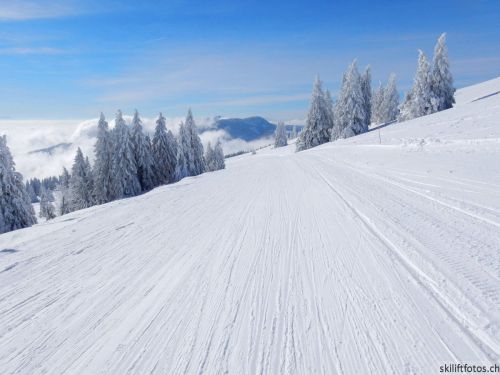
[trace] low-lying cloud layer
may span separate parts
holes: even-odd
[[[63,167],[70,169],[78,146],[93,162],[93,147],[95,143],[97,131],[97,118],[83,121],[75,120],[0,120],[0,135],[6,134],[8,145],[13,154],[17,170],[22,173],[25,178],[37,177],[41,178],[60,174]],[[209,118],[195,119],[201,132],[200,137],[205,147],[208,142],[215,143],[218,138],[222,142],[225,154],[228,154],[243,150],[250,150],[273,142],[268,137],[249,142],[239,139],[233,139],[223,130],[213,128],[213,120]],[[142,118],[144,129],[152,137],[154,132],[156,118]],[[178,131],[178,125],[184,118],[167,118],[167,126],[175,135]],[[62,146],[52,148],[49,152],[32,152],[42,150],[58,145]],[[125,120],[130,123],[132,116],[124,116]],[[114,127],[114,120],[108,120],[110,127]]]

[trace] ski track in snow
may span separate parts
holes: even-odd
[[[0,236],[0,373],[8,374],[437,374],[440,365],[451,363],[491,364],[500,360],[500,194],[499,143],[457,145],[453,142],[425,145],[418,152],[401,146],[419,124],[429,123],[430,116],[413,125],[395,124],[382,129],[382,139],[390,140],[391,146],[377,144],[379,137],[376,133],[294,154],[292,146],[229,159],[227,169],[164,186],[142,196],[76,212],[36,226]],[[436,115],[437,120],[448,116],[447,124],[461,122],[456,139],[468,132],[475,113],[488,106],[491,119],[500,118],[498,94]],[[488,91],[462,95],[470,98],[486,96]],[[479,163],[489,162],[490,173],[483,173]],[[483,129],[489,132],[488,117],[482,114]]]

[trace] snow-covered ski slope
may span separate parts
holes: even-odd
[[[227,169],[159,188],[145,195],[69,214],[46,223],[0,236],[0,374],[437,374],[440,366],[449,363],[492,364],[500,359],[500,94],[482,98],[500,89],[500,80],[460,90],[456,97],[463,98],[454,109],[404,123],[393,124],[361,136],[295,154],[293,145],[280,149],[267,149],[227,160]]]

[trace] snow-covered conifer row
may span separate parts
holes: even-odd
[[[138,112],[135,112],[130,126],[126,124],[120,110],[116,115],[114,128],[110,129],[102,112],[97,125],[97,140],[94,146],[94,166],[78,147],[70,173],[65,167],[60,178],[52,177],[41,180],[36,178],[31,179],[24,184],[21,175],[15,170],[13,158],[7,145],[5,136],[0,137],[0,233],[31,226],[37,222],[32,203],[40,202],[39,216],[48,220],[52,219],[57,215],[63,215],[73,211],[109,202],[113,200],[138,195],[160,185],[175,182],[187,176],[195,176],[207,171],[213,171],[225,168],[224,154],[221,143],[217,141],[214,148],[209,144],[205,154],[191,110],[189,110],[185,122],[180,124],[179,134],[177,138],[166,128],[165,119],[160,112],[152,140],[144,131]],[[52,194],[53,189],[58,191],[56,200]],[[52,204],[55,199],[57,208]]]
[[[210,171],[214,171],[226,168],[225,167],[225,163],[223,150],[222,145],[218,139],[213,149],[210,142],[207,144],[207,149],[205,154],[206,170],[210,172]]]
[[[15,170],[15,164],[10,151],[7,145],[7,140],[5,135],[0,137],[0,233],[6,232],[31,226],[36,223],[36,218],[30,197],[22,180],[22,175]]]
[[[371,84],[371,70],[368,66],[362,75],[358,71],[356,59],[351,63],[343,76],[341,87],[336,102],[332,101],[329,91],[324,89],[321,81],[318,76],[314,83],[310,105],[305,126],[298,138],[296,144],[296,151],[300,151],[334,140],[358,135],[368,131],[370,123],[377,124],[386,123],[398,120],[403,121],[453,107],[454,97],[453,79],[451,74],[446,43],[446,34],[441,34],[435,47],[432,66],[428,61],[424,53],[420,50],[417,70],[412,88],[407,94],[403,104],[399,106],[399,96],[396,85],[396,76],[392,73],[385,88],[380,84],[377,90],[372,91]]]
[[[399,94],[396,85],[396,76],[392,73],[390,76],[386,87],[383,87],[381,83],[377,89],[372,92],[372,104],[371,123],[376,124],[388,123],[396,120],[399,113]]]
[[[93,150],[95,158],[93,168],[80,149],[78,149],[70,174],[64,169],[58,187],[58,213],[62,215],[73,211],[114,200],[138,195],[160,185],[172,183],[185,177],[225,168],[222,144],[218,140],[214,148],[210,148],[205,156],[203,148],[191,110],[189,110],[185,122],[181,123],[177,139],[166,127],[166,120],[160,112],[152,139],[145,133],[138,111],[135,112],[130,126],[126,124],[121,111],[117,112],[114,128],[110,130],[103,114],[101,114],[98,124],[97,140]]]
[[[444,32],[439,38],[435,47],[432,65],[428,61],[423,51],[419,51],[418,65],[414,79],[412,89],[406,94],[404,103],[400,107],[400,113],[398,119],[403,121],[430,114],[439,111],[451,108],[455,102],[454,95],[453,79],[451,74],[447,48],[446,43],[446,35]]]

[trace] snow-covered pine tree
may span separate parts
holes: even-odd
[[[400,111],[400,120],[407,120],[430,114],[436,111],[438,100],[434,96],[431,89],[431,84],[430,65],[423,51],[419,50],[418,68],[414,78],[413,86],[410,92],[406,96],[405,102],[403,104]]]
[[[397,91],[396,84],[396,77],[394,73],[392,73],[389,78],[386,88],[383,90],[383,94],[380,106],[380,116],[381,122],[386,123],[396,120],[399,112],[398,108],[399,104],[399,95]]]
[[[185,177],[189,176],[188,165],[187,161],[186,156],[189,152],[189,150],[185,150],[190,147],[189,136],[185,128],[184,123],[181,122],[179,129],[179,133],[177,141],[176,169],[175,170],[175,180],[178,181]]]
[[[371,105],[372,101],[371,76],[371,70],[370,66],[366,66],[364,74],[361,77],[361,88],[364,100],[365,114],[365,124],[369,125],[371,121],[371,114],[372,110]]]
[[[434,96],[437,100],[437,106],[436,110],[439,111],[451,108],[455,102],[454,95],[455,90],[453,86],[453,78],[450,69],[450,65],[448,56],[448,52],[446,44],[446,33],[443,33],[439,38],[435,47],[431,77],[431,90]]]
[[[74,161],[70,181],[70,211],[80,210],[92,206],[94,202],[93,199],[92,184],[91,180],[92,176],[87,161],[84,157],[80,148],[78,148]]]
[[[329,116],[329,122],[330,126],[329,131],[329,136],[331,140],[331,135],[333,131],[335,121],[334,114],[334,106],[333,99],[332,99],[330,91],[327,89],[325,93],[325,103],[327,108],[327,112]]]
[[[168,150],[170,151],[168,155],[169,165],[169,178],[171,182],[175,182],[175,171],[177,160],[177,148],[178,146],[176,137],[173,135],[172,131],[168,130],[167,131],[167,138]]]
[[[90,193],[90,202],[91,206],[96,204],[95,195],[94,190],[95,192],[94,178],[92,169],[88,156],[86,156],[85,159],[85,169],[86,171],[88,188]],[[48,193],[52,194],[50,190],[49,189]]]
[[[66,214],[72,211],[71,206],[71,199],[70,180],[70,176],[66,168],[63,166],[63,172],[60,177],[59,190],[60,192],[59,197],[58,210],[60,215]],[[94,185],[94,193],[95,191],[95,183]]]
[[[215,154],[210,142],[208,142],[205,152],[205,160],[206,170],[209,172],[214,171],[216,170],[215,161]]]
[[[25,185],[22,180],[22,175],[15,170],[15,164],[7,144],[6,136],[0,136],[0,233],[4,233],[10,231],[27,227],[36,224],[36,216],[28,194]]]
[[[332,126],[331,119],[322,86],[322,82],[318,76],[315,80],[313,87],[312,96],[305,127],[299,135],[296,145],[296,151],[301,151],[328,142],[330,138],[330,133]]]
[[[335,108],[335,128],[332,134],[332,140],[339,138],[345,138],[360,134],[368,130],[368,126],[366,112],[365,100],[361,86],[361,79],[357,67],[357,63],[355,59],[350,65],[344,75],[342,87]]]
[[[156,166],[153,151],[152,143],[149,134],[145,134],[145,144],[146,150],[149,152],[146,152],[145,157],[146,163],[149,163],[151,170],[151,185],[150,189],[151,189],[157,186],[156,170]]]
[[[284,123],[280,121],[277,125],[275,133],[275,145],[274,143],[275,148],[282,147],[287,145],[287,138]]]
[[[216,170],[225,169],[225,160],[222,145],[219,139],[218,139],[214,148],[214,152],[215,164]]]
[[[205,165],[203,147],[201,140],[198,134],[197,128],[193,117],[191,109],[189,109],[184,126],[187,133],[189,133],[190,148],[188,157],[186,157],[188,167],[189,175],[194,176],[201,174],[205,171]]]
[[[69,188],[70,179],[70,175],[66,168],[67,167],[63,167],[63,171],[61,175],[59,180],[60,182],[60,186]]]
[[[138,177],[137,170],[133,150],[133,146],[129,128],[123,119],[122,112],[118,110],[115,121],[115,127],[113,131],[114,147],[112,170],[115,182],[113,185],[113,194],[115,198],[119,199],[119,198],[135,196],[141,193],[141,186]]]
[[[137,168],[137,172],[142,191],[148,191],[154,187],[154,161],[150,144],[146,139],[143,129],[142,122],[136,109],[132,122],[131,134],[134,158]]]
[[[182,145],[182,149],[187,170],[187,176],[191,176],[191,170],[194,163],[194,157],[193,152],[191,146],[191,133],[187,127],[186,123],[183,122],[179,129],[179,134],[178,143]]]
[[[31,201],[31,203],[35,203],[39,202],[38,196],[36,194],[32,184],[28,182],[26,182],[26,190]]]
[[[378,124],[382,123],[381,106],[384,96],[384,88],[381,82],[379,82],[379,87],[373,91],[372,96],[372,104],[371,123]]]
[[[156,179],[156,185],[166,184],[176,181],[175,173],[177,154],[177,143],[174,137],[170,131],[166,129],[166,121],[161,112],[156,122],[155,132],[152,141],[152,150],[154,162],[154,168]]]
[[[101,113],[98,125],[97,140],[94,146],[95,159],[93,171],[94,175],[94,193],[96,204],[101,204],[106,203],[114,199],[112,192],[113,182],[112,168],[113,152],[113,140],[103,113]]]
[[[292,128],[291,137],[291,139],[293,139],[297,138],[297,127],[295,124]]]
[[[423,51],[419,50],[419,64],[412,91],[413,103],[413,118],[418,117],[436,112],[438,100],[433,94],[431,87],[431,76],[430,65]]]
[[[50,194],[49,196],[48,191],[43,185],[41,190],[39,218],[45,218],[46,220],[50,220],[56,217],[55,210],[53,205],[50,200]]]

